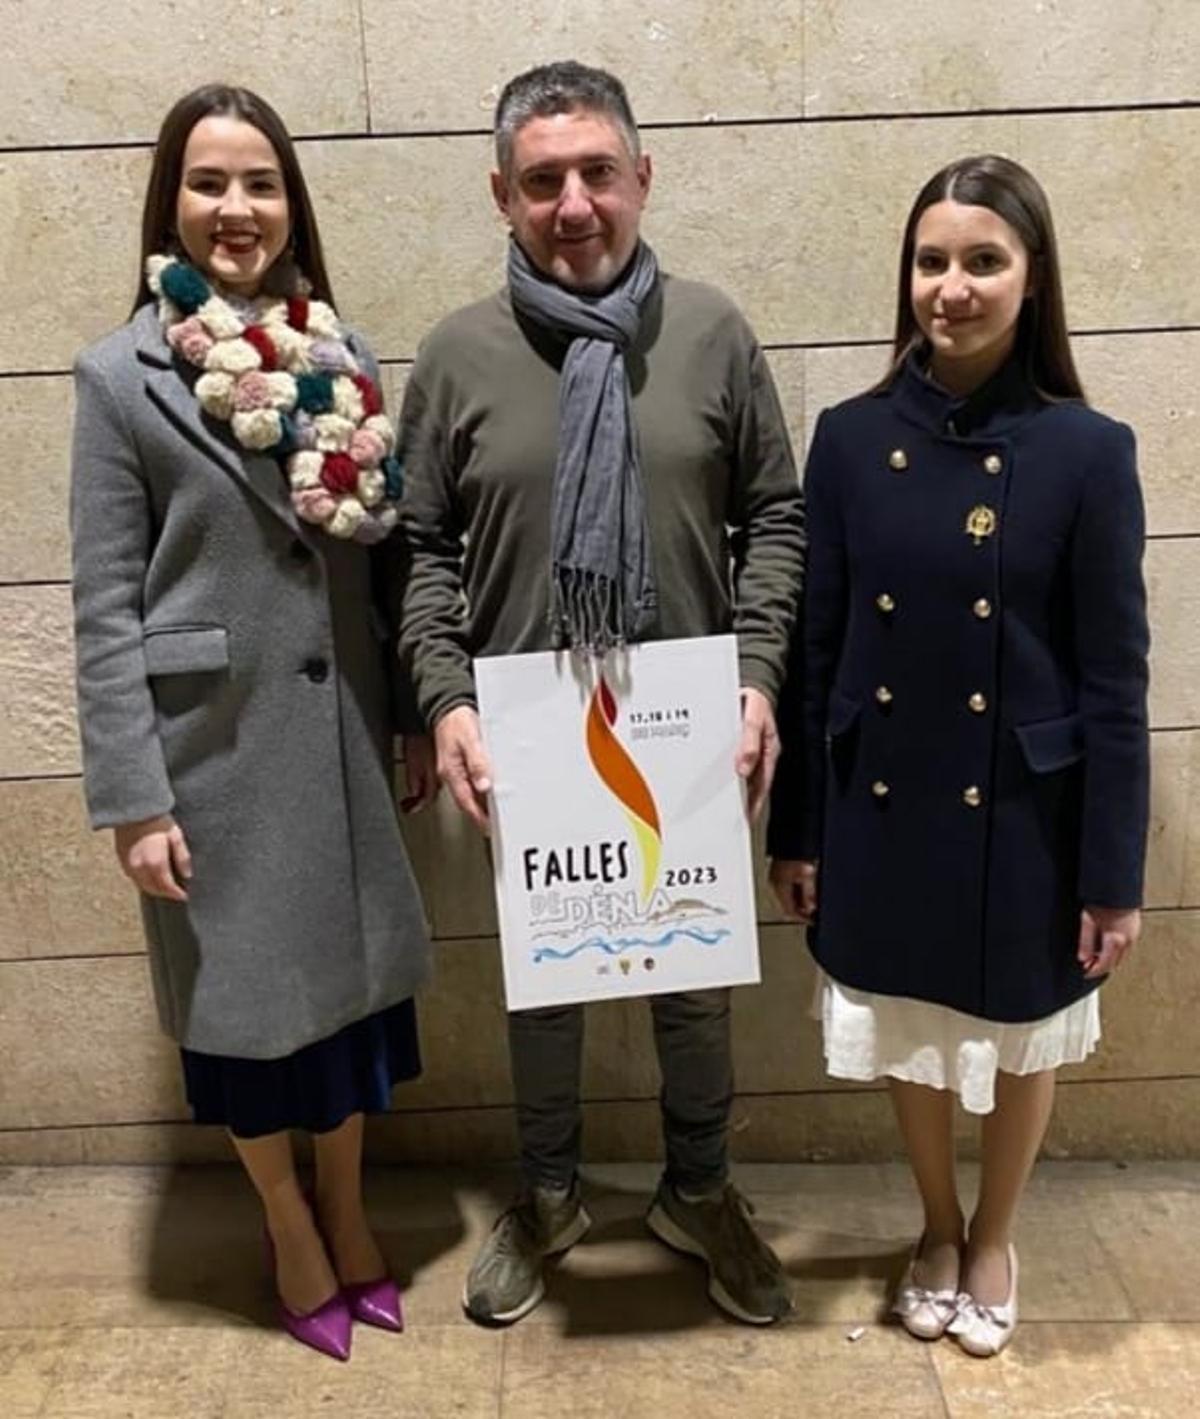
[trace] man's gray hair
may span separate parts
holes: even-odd
[[[609,72],[572,61],[559,61],[527,70],[509,81],[500,95],[494,115],[494,134],[498,167],[503,173],[509,170],[516,133],[533,118],[585,110],[601,111],[615,123],[632,157],[640,155],[640,142],[635,121],[626,91],[621,81]]]

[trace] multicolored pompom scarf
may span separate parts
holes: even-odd
[[[159,314],[169,345],[179,356],[203,371],[194,388],[200,405],[210,417],[230,423],[235,439],[245,448],[270,454],[284,461],[296,515],[336,536],[369,544],[384,539],[397,523],[397,504],[402,492],[402,469],[395,455],[395,431],[384,413],[379,388],[361,370],[330,305],[303,297],[259,296],[239,313],[195,268],[170,256],[151,256],[147,263],[148,285],[158,298]]]

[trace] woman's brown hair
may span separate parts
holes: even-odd
[[[936,173],[919,192],[907,219],[901,250],[892,365],[877,390],[888,388],[908,354],[925,342],[912,308],[911,275],[917,226],[924,211],[943,200],[986,207],[1001,217],[1016,231],[1028,253],[1033,284],[1019,316],[1016,351],[1035,390],[1047,400],[1085,399],[1070,347],[1064,308],[1060,263],[1048,199],[1037,180],[1020,164],[996,154],[959,158]]]
[[[190,132],[200,120],[213,115],[234,117],[252,125],[266,136],[278,157],[289,205],[292,259],[309,283],[313,297],[334,305],[314,211],[292,141],[280,116],[266,101],[248,89],[215,83],[195,89],[178,100],[165,117],[157,139],[142,217],[140,276],[133,311],[153,298],[144,273],[147,257],[179,248],[174,231],[184,152]]]

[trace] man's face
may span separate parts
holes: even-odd
[[[515,134],[508,172],[492,173],[492,194],[531,263],[562,286],[579,291],[600,292],[613,284],[632,256],[638,240],[640,217],[650,188],[651,168],[647,155],[634,159],[617,125],[600,111],[584,109],[529,120]]]

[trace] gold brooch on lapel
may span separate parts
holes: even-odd
[[[976,546],[981,545],[984,539],[993,535],[997,526],[997,519],[995,511],[987,505],[976,505],[968,514],[965,526],[965,532],[973,537]]]

